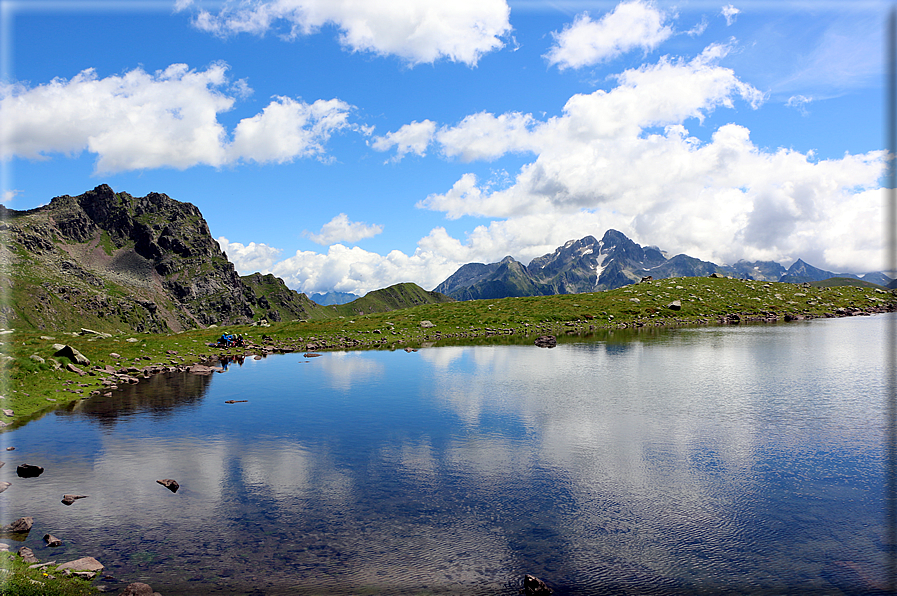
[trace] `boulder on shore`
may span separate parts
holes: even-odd
[[[57,566],[57,571],[63,571],[67,569],[74,572],[80,571],[97,572],[101,571],[105,568],[99,561],[92,557],[88,556]]]
[[[68,345],[60,344],[54,344],[53,348],[55,351],[53,355],[60,357],[66,357],[73,361],[76,364],[86,366],[90,366],[90,360],[88,359],[76,349]]]
[[[556,347],[557,341],[555,336],[548,335],[544,335],[537,338],[534,343],[537,347],[550,348]]]
[[[18,554],[22,557],[25,563],[38,563],[39,561],[36,557],[31,549],[27,547],[23,546],[18,550]]]

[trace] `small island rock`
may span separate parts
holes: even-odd
[[[172,479],[163,479],[161,480],[157,480],[157,484],[158,483],[167,488],[172,492],[176,493],[179,488],[178,482]]]
[[[532,575],[526,574],[523,581],[523,589],[522,591],[525,596],[540,596],[552,594],[552,589],[547,586],[544,581]]]
[[[22,464],[17,467],[17,475],[22,478],[28,478],[37,477],[41,475],[44,471],[44,467],[28,464]]]
[[[20,533],[29,532],[33,525],[33,517],[22,517],[8,525],[4,526],[0,529],[0,533],[8,534],[9,533]]]
[[[54,536],[50,534],[46,534],[43,538],[46,543],[48,547],[57,547],[62,545],[62,541]]]
[[[87,498],[87,495],[81,495],[65,494],[60,502],[68,506],[72,504],[79,499]]]

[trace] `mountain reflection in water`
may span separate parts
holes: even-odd
[[[418,351],[327,353],[308,362],[296,354],[247,361],[224,374],[163,376],[3,435],[18,461],[42,465],[47,471],[38,479],[16,479],[4,465],[0,478],[14,483],[0,498],[4,523],[26,514],[36,519],[26,544],[43,560],[96,556],[117,579],[146,581],[163,594],[514,594],[524,572],[543,578],[560,594],[821,594],[872,593],[882,579],[888,552],[884,511],[884,374],[885,316],[753,327],[692,329],[564,342],[552,350],[528,346],[452,346]],[[90,495],[68,508],[58,502],[65,492]],[[44,546],[39,537],[51,532],[65,543],[55,550]],[[182,487],[175,495],[154,482],[162,478],[176,479]]]

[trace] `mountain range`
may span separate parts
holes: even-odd
[[[682,254],[669,257],[656,246],[642,247],[617,230],[608,230],[599,241],[593,235],[569,241],[551,253],[535,258],[527,266],[509,256],[493,264],[471,263],[462,266],[452,275],[436,287],[435,291],[458,300],[491,299],[515,296],[534,296],[558,294],[572,294],[613,289],[639,282],[643,277],[661,278],[705,276],[715,274],[748,279],[797,283],[821,281],[835,277],[849,277],[892,288],[895,281],[880,272],[866,274],[863,278],[847,273],[838,274],[816,268],[799,259],[787,269],[779,263],[771,261],[739,261],[733,265],[719,265]]]
[[[262,320],[275,321],[330,318],[398,309],[419,304],[450,301],[448,297],[427,291],[412,283],[398,284],[338,306],[322,306],[288,287],[280,277],[258,273],[241,277],[211,234],[198,208],[156,192],[138,198],[104,184],[75,197],[66,195],[53,198],[48,205],[25,211],[12,210],[0,205],[0,290],[4,299],[0,305],[0,328],[63,330],[82,327],[103,331],[169,332],[212,325],[248,324]]]

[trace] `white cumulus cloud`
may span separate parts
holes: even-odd
[[[194,19],[194,25],[200,29],[221,36],[243,33],[262,35],[275,30],[288,39],[316,33],[326,25],[334,25],[339,31],[339,43],[351,51],[397,56],[412,65],[432,62],[444,58],[474,66],[482,55],[503,48],[502,38],[512,31],[509,21],[510,9],[505,0],[454,0],[450,2],[435,2],[431,0],[387,0],[360,2],[356,0],[243,0],[239,2],[227,1],[216,14],[201,9]]]
[[[228,241],[226,237],[222,236],[217,238],[218,243],[238,272],[243,275],[256,272],[269,273],[272,266],[280,256],[282,249],[272,247],[262,243],[250,242],[247,246],[241,243]]]
[[[0,84],[0,116],[4,124],[0,131],[1,158],[16,156],[32,159],[44,159],[53,154],[78,155],[85,151],[97,155],[96,171],[102,173],[169,167],[184,169],[198,165],[218,167],[242,161],[281,162],[324,153],[324,145],[332,133],[348,127],[349,105],[339,100],[319,100],[311,104],[278,96],[258,115],[240,121],[231,135],[218,120],[218,115],[232,109],[236,101],[251,92],[242,80],[231,83],[227,76],[228,65],[217,62],[204,70],[194,70],[183,64],[175,64],[152,74],[138,68],[121,75],[99,78],[93,69],[85,70],[69,80],[57,78],[49,83],[32,87],[21,84]]]
[[[275,264],[271,272],[283,279],[288,286],[306,293],[333,291],[350,292],[360,295],[398,283],[414,282],[426,289],[431,289],[455,271],[459,265],[441,255],[418,248],[411,256],[395,249],[385,256],[356,247],[347,247],[341,244],[334,244],[329,247],[326,254],[309,251],[297,251],[295,255]]]
[[[233,142],[229,148],[229,154],[234,161],[241,159],[259,162],[287,162],[299,157],[319,156],[325,153],[324,145],[333,133],[349,127],[348,118],[351,106],[339,99],[319,100],[311,104],[284,97],[276,97],[260,114],[241,120],[235,128]]]
[[[672,27],[665,25],[667,15],[656,7],[653,2],[641,0],[632,0],[620,4],[597,21],[593,21],[587,12],[577,16],[572,24],[567,26],[559,33],[554,33],[555,44],[545,56],[551,65],[558,65],[560,69],[585,67],[603,62],[635,49],[641,49],[646,52],[652,50],[672,35],[673,31]]]
[[[374,224],[370,225],[362,222],[351,222],[345,213],[340,213],[322,227],[318,234],[305,232],[305,235],[317,244],[330,245],[340,242],[354,243],[360,240],[373,237],[381,233],[384,227]]]
[[[740,259],[773,259],[787,264],[799,257],[834,271],[864,271],[880,267],[880,201],[869,202],[877,188],[885,152],[878,151],[823,160],[791,149],[766,150],[754,144],[746,127],[733,123],[720,126],[706,142],[691,136],[685,125],[691,119],[702,121],[711,110],[745,105],[759,109],[764,95],[716,63],[727,49],[715,44],[691,61],[664,59],[617,75],[615,89],[570,97],[561,116],[541,121],[531,120],[513,136],[500,126],[490,152],[481,148],[485,138],[471,138],[469,151],[464,146],[467,124],[439,132],[436,139],[453,139],[447,153],[491,160],[502,151],[531,150],[537,157],[520,169],[511,185],[495,190],[471,173],[462,175],[449,191],[430,195],[417,206],[444,212],[451,219],[468,215],[503,219],[475,230],[463,243],[436,232],[420,244],[458,259],[476,254],[495,261],[508,253],[520,259],[585,233],[600,234],[609,227],[617,228],[638,241],[720,263],[730,263]],[[842,225],[845,213],[862,214],[876,231],[870,238],[851,238]],[[499,117],[476,116],[488,122],[500,122]],[[506,121],[521,119],[519,115],[507,115]]]
[[[387,151],[396,146],[396,154],[391,160],[396,162],[401,160],[406,154],[411,153],[421,156],[426,156],[426,151],[434,136],[436,129],[436,123],[430,120],[425,120],[421,122],[414,121],[409,124],[403,125],[398,131],[390,132],[383,136],[375,137],[371,143],[371,147],[378,151]]]

